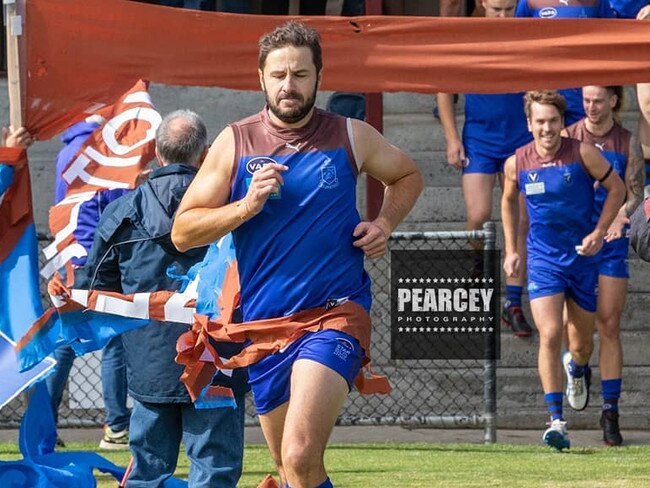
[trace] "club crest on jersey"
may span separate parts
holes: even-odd
[[[339,183],[335,166],[331,164],[329,159],[320,167],[320,177],[319,188],[332,189],[338,187]]]
[[[570,185],[572,182],[572,177],[571,173],[567,171],[568,172],[563,173],[563,177],[564,181],[567,185]]]
[[[537,182],[538,180],[538,174],[535,172],[531,172],[527,174],[527,177],[530,182]]]
[[[249,174],[253,174],[267,164],[273,163],[278,164],[275,160],[269,157],[265,156],[257,157],[250,160],[246,163],[246,169]]]

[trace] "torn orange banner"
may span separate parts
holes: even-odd
[[[11,253],[29,225],[33,224],[32,197],[31,193],[30,176],[27,166],[27,153],[23,148],[0,147],[0,164],[10,165],[15,167],[12,184],[0,198],[0,263],[4,261]]]
[[[67,185],[65,198],[50,209],[49,224],[54,240],[42,251],[47,261],[40,272],[46,278],[50,278],[54,272],[76,259],[85,260],[96,224],[103,209],[98,202],[99,194],[107,190],[134,188],[142,171],[155,155],[155,133],[161,121],[161,117],[154,107],[145,82],[138,80],[132,87],[109,106],[95,106],[92,113],[100,116],[105,120],[90,136],[64,169],[61,176]],[[76,237],[80,221],[85,221],[85,245]],[[92,222],[92,233],[87,229]]]
[[[561,88],[592,84],[611,85],[650,81],[650,22],[613,19],[497,19],[369,16],[365,17],[306,17],[301,19],[321,32],[324,55],[323,89],[368,92],[386,91],[499,93],[542,88]],[[20,37],[24,120],[30,131],[45,140],[84,116],[84,112],[98,103],[111,103],[140,78],[165,84],[215,86],[236,89],[258,90],[257,65],[257,42],[261,34],[286,21],[287,17],[240,15],[177,9],[121,0],[19,0],[18,10],[24,17],[24,31]]]

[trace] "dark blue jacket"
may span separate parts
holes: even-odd
[[[153,171],[148,181],[131,193],[109,204],[103,212],[86,266],[76,272],[75,287],[115,291],[127,294],[165,290],[177,291],[182,283],[166,274],[169,267],[174,268],[174,274],[181,275],[204,257],[207,247],[197,248],[181,254],[173,245],[170,236],[173,217],[184,194],[196,173],[196,168],[182,164],[173,164]],[[153,322],[149,326],[126,333],[122,336],[126,355],[129,392],[133,398],[141,402],[160,403],[189,403],[190,398],[184,386],[179,380],[183,368],[175,362],[177,338],[189,328],[183,324]],[[245,388],[246,381],[235,374],[238,384],[230,385],[237,392]]]

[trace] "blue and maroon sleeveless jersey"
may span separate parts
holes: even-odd
[[[585,169],[580,153],[580,141],[563,137],[559,151],[553,157],[542,157],[536,151],[534,141],[516,150],[517,179],[520,190],[525,196],[529,220],[529,231],[527,241],[529,262],[540,261],[557,266],[569,266],[577,262],[586,262],[594,258],[577,255],[575,246],[580,245],[583,238],[593,231],[594,226],[592,222],[594,191],[594,180]]]
[[[614,13],[611,8],[608,0],[519,0],[516,8],[515,15],[517,17],[558,18],[610,18],[614,17]]]
[[[597,136],[588,131],[586,127],[584,119],[576,123],[566,129],[569,137],[570,137],[597,147],[623,181],[625,181],[625,174],[628,161],[631,133],[616,122],[610,131],[606,134],[602,136]],[[595,211],[593,221],[594,225],[597,222],[603,208],[607,195],[607,190],[603,187],[599,185],[595,193],[594,205]]]
[[[349,119],[317,109],[308,124],[298,129],[286,129],[275,126],[265,110],[232,125],[236,147],[230,201],[236,201],[245,197],[254,172],[272,161],[289,167],[283,174],[284,184],[276,194],[271,195],[260,213],[233,231],[241,285],[242,308],[245,321],[285,316],[306,309],[325,306],[333,300],[351,299],[369,310],[371,304],[370,281],[364,269],[364,255],[360,249],[353,247],[353,230],[361,220],[356,207],[356,182],[358,171]]]
[[[635,19],[638,13],[644,6],[648,5],[648,0],[610,0],[610,4],[613,10],[616,17],[619,18]]]
[[[515,17],[531,17],[549,19],[588,18],[613,18],[614,14],[607,0],[518,0]],[[565,97],[567,103],[566,124],[569,125],[585,116],[582,104],[582,90],[578,88],[565,88],[558,91]]]

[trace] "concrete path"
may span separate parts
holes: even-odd
[[[336,427],[331,439],[331,443],[371,443],[394,442],[452,443],[483,443],[483,431],[471,429],[417,429],[409,430],[399,427]],[[540,445],[542,430],[499,430],[497,434],[498,443],[524,445]],[[79,428],[77,429],[61,429],[59,433],[64,442],[99,442],[101,435],[101,429],[95,428]],[[570,432],[572,445],[576,447],[602,447],[602,432],[598,430],[575,430]],[[625,445],[650,445],[650,431],[642,431],[638,430],[624,431]],[[260,444],[264,442],[260,427],[247,427],[245,435],[246,442],[250,444]],[[18,433],[16,429],[0,430],[0,442],[17,442]]]

